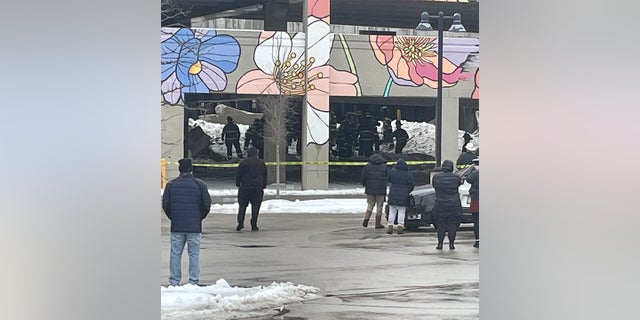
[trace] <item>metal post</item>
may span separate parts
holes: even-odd
[[[438,14],[438,66],[437,91],[436,114],[436,145],[435,156],[436,166],[439,167],[441,166],[442,130],[442,83],[443,73],[442,69],[443,61],[443,36],[444,14],[441,10]]]
[[[437,28],[438,34],[438,47],[437,51],[438,57],[438,64],[437,69],[438,75],[437,82],[436,113],[435,117],[436,131],[436,139],[435,158],[437,167],[441,166],[441,162],[442,124],[442,91],[443,87],[442,83],[443,73],[443,45],[444,39],[443,35],[444,19],[452,19],[455,21],[449,31],[456,32],[464,32],[466,31],[461,22],[461,16],[458,12],[451,16],[444,16],[444,12],[440,11],[437,16],[431,16],[426,11],[421,14],[421,21],[415,29],[425,31],[431,31],[433,29],[429,22],[429,19],[437,18],[438,24]]]

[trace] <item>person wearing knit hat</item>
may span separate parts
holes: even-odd
[[[181,159],[178,161],[179,165],[179,172],[182,173],[190,173],[192,170],[192,160],[188,158],[183,158],[185,159]]]
[[[201,180],[194,177],[192,173],[193,165],[191,159],[185,158],[178,161],[180,175],[167,183],[162,196],[162,208],[166,216],[171,222],[169,276],[169,283],[173,286],[179,286],[181,278],[181,259],[185,244],[188,244],[189,268],[189,283],[197,285],[199,281],[199,252],[202,228],[202,220],[206,218],[210,211],[211,201],[207,185]]]

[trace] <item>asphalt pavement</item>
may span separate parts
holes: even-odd
[[[222,277],[233,286],[250,287],[270,284],[274,282],[286,282],[314,286],[321,289],[322,298],[289,305],[282,315],[260,319],[316,320],[331,319],[479,319],[479,249],[473,247],[473,231],[468,226],[459,231],[455,250],[449,250],[445,240],[445,250],[436,250],[436,235],[432,227],[402,234],[387,235],[385,231],[361,226],[362,218],[360,214],[261,214],[259,220],[260,231],[253,232],[246,228],[239,232],[235,231],[236,215],[211,213],[204,221],[201,249],[201,284],[212,284]],[[161,285],[168,285],[169,221],[161,213]],[[183,270],[188,270],[186,251],[183,255]]]

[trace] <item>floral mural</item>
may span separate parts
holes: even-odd
[[[236,92],[240,94],[266,94],[307,95],[307,142],[322,145],[328,142],[329,110],[329,95],[355,96],[357,76],[347,71],[338,70],[334,67],[328,64],[331,53],[331,47],[333,39],[328,22],[328,11],[317,0],[309,4],[309,13],[318,13],[321,17],[310,15],[308,19],[308,30],[309,34],[307,56],[305,60],[305,33],[297,33],[293,37],[286,32],[265,31],[260,34],[253,58],[257,68],[246,73],[241,77],[237,84]],[[308,79],[305,85],[305,73]]]
[[[228,35],[220,35],[213,29],[163,28],[161,32],[161,92],[165,101],[170,104],[176,104],[184,100],[184,93],[207,93],[213,91],[224,91],[227,85],[227,74],[233,72],[237,67],[240,54],[240,47],[236,39]]]
[[[475,87],[472,93],[471,99],[479,99],[479,67],[476,71],[474,79],[475,81]]]
[[[368,38],[374,54],[379,63],[386,66],[390,76],[383,96],[388,96],[390,87],[394,83],[401,86],[412,86],[416,87],[425,85],[431,88],[437,88],[438,69],[437,38],[420,36],[401,36],[373,35]],[[446,38],[443,47],[443,87],[455,86],[458,81],[467,79],[472,76],[462,68],[470,53],[478,52],[477,39],[459,38]]]

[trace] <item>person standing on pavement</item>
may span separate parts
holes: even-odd
[[[409,195],[414,187],[414,182],[413,177],[404,159],[400,158],[395,166],[390,170],[388,180],[390,183],[389,193],[387,202],[389,206],[388,227],[387,234],[393,234],[394,222],[397,216],[397,234],[404,234],[404,224],[406,208],[409,204]]]
[[[257,222],[260,208],[267,182],[267,168],[265,163],[262,159],[258,158],[258,149],[252,146],[247,149],[247,159],[242,160],[239,164],[236,177],[236,186],[239,188],[237,197],[239,206],[238,211],[236,232],[244,228],[244,224],[246,209],[249,203],[251,203],[251,223],[252,231],[258,231]]]
[[[178,286],[181,279],[181,256],[186,242],[188,246],[189,266],[189,283],[197,285],[199,281],[199,255],[202,227],[202,220],[206,218],[210,211],[211,201],[207,185],[201,180],[194,177],[192,173],[192,160],[186,158],[179,160],[179,169],[180,175],[166,184],[162,198],[162,208],[171,223],[170,252],[170,270],[169,283],[173,286]]]
[[[462,208],[460,200],[458,188],[462,182],[459,176],[453,173],[454,166],[452,160],[446,160],[442,162],[441,171],[433,176],[432,185],[436,192],[435,205],[433,211],[435,215],[437,223],[436,227],[437,231],[438,243],[436,249],[442,251],[445,233],[447,233],[449,241],[449,250],[455,250],[454,244],[456,236],[457,230],[461,222],[462,214]]]
[[[474,225],[474,234],[475,240],[474,247],[479,248],[479,159],[475,158],[477,159],[473,159],[474,166],[471,173],[467,176],[466,181],[471,185],[469,191],[469,195],[471,200],[470,205],[470,212],[471,212]]]
[[[384,227],[381,223],[383,204],[385,200],[387,188],[387,182],[389,171],[386,165],[386,162],[380,154],[376,153],[369,157],[368,163],[366,164],[361,173],[361,182],[364,187],[367,201],[367,207],[362,225],[366,228],[373,211],[374,205],[376,208],[376,214],[375,229],[384,229]]]
[[[232,154],[232,146],[234,147],[239,158],[243,158],[242,151],[240,147],[240,131],[238,126],[234,122],[232,117],[227,117],[227,124],[223,127],[222,134],[222,138],[225,143],[227,152],[227,157],[231,158]]]

